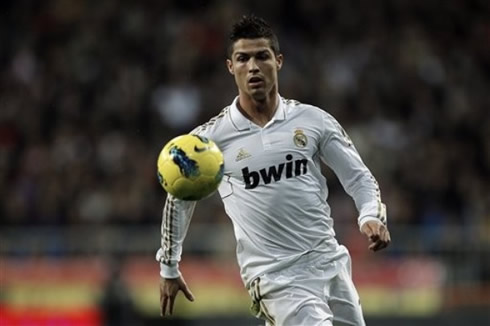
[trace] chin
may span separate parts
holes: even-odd
[[[256,90],[251,90],[249,94],[253,99],[258,101],[263,100],[266,98],[266,94],[265,90],[261,89],[254,89]]]
[[[252,93],[252,98],[256,101],[264,101],[266,98],[266,94],[267,93],[263,92]]]

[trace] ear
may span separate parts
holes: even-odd
[[[230,74],[234,75],[234,68],[232,60],[228,59],[227,58],[226,63],[227,67],[229,72],[230,72]]]
[[[277,54],[279,55],[275,56],[276,64],[278,72],[280,70],[281,70],[283,62],[283,55],[281,54]]]

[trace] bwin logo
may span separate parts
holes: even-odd
[[[307,173],[307,160],[305,159],[298,160],[292,161],[293,157],[290,153],[286,157],[287,162],[278,164],[277,166],[271,166],[267,168],[264,168],[258,171],[249,171],[248,167],[242,168],[242,173],[243,179],[245,183],[245,189],[252,189],[257,187],[262,176],[263,184],[268,184],[272,182],[272,181],[276,182],[280,180],[283,175],[284,169],[285,166],[285,177],[290,178],[305,174]]]

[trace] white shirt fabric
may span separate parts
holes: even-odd
[[[377,182],[363,162],[351,141],[341,126],[331,115],[316,107],[280,97],[274,117],[262,128],[246,118],[237,107],[238,97],[216,117],[195,129],[192,133],[207,137],[216,143],[224,155],[224,177],[219,189],[226,213],[232,221],[237,245],[236,251],[242,279],[247,287],[258,275],[278,270],[293,263],[302,256],[309,253],[332,254],[338,246],[327,201],[328,193],[327,182],[321,171],[321,161],[328,165],[338,177],[345,190],[353,199],[359,213],[358,222],[360,228],[367,220],[379,220],[386,225],[386,209],[382,203]],[[156,259],[161,262],[161,276],[167,278],[179,277],[178,264],[181,257],[183,242],[196,202],[179,200],[168,194],[164,209],[162,224],[162,247],[158,250]]]

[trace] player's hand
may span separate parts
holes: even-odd
[[[382,222],[378,221],[368,221],[363,224],[361,228],[361,232],[367,236],[370,242],[369,249],[373,251],[377,251],[383,249],[387,247],[391,241],[390,233],[387,228]]]
[[[161,316],[167,316],[172,315],[175,299],[178,293],[178,291],[182,291],[187,299],[190,301],[194,301],[194,297],[182,276],[178,278],[170,279],[160,278],[160,312]]]

